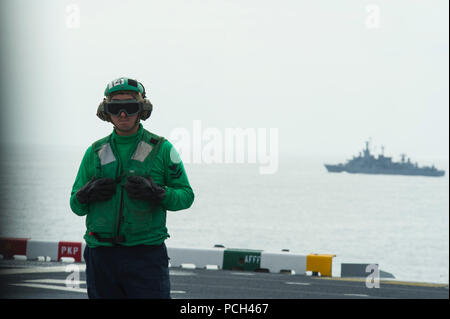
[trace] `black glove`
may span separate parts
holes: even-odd
[[[147,200],[155,203],[159,203],[164,197],[165,193],[165,189],[153,182],[151,178],[148,179],[140,176],[129,176],[124,186],[130,198],[134,199]]]
[[[80,203],[85,204],[90,203],[96,201],[104,201],[110,199],[116,191],[116,184],[114,180],[110,178],[104,178],[98,179],[92,178],[89,182],[80,189],[76,194],[77,199]]]

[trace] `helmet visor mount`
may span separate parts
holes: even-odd
[[[111,115],[118,116],[123,112],[125,112],[128,116],[132,116],[137,114],[143,110],[142,102],[139,102],[133,99],[131,100],[112,100],[109,102],[105,102],[104,109],[105,112]]]

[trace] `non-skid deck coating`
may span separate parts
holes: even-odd
[[[323,299],[340,299],[344,298],[367,299],[377,298],[438,299],[449,299],[448,285],[389,281],[380,280],[380,288],[367,288],[365,279],[326,278],[297,275],[220,270],[170,268],[171,282],[171,298],[176,299]],[[85,263],[39,262],[11,260],[0,260],[0,299],[87,299],[86,286]]]

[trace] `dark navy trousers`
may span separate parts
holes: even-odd
[[[86,276],[88,297],[92,299],[97,298],[107,298],[111,299],[122,298],[133,298],[170,299],[170,282],[168,266],[168,259],[167,250],[164,243],[158,246],[152,246],[142,245],[130,247],[122,246],[90,248],[86,246],[84,253],[84,257],[86,265]]]

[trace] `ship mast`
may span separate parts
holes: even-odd
[[[364,151],[364,157],[369,157],[370,153],[369,148],[369,141],[367,141],[365,142],[366,146],[366,147]]]
[[[403,153],[399,155],[401,155],[401,162],[404,163],[405,161],[406,154]]]

